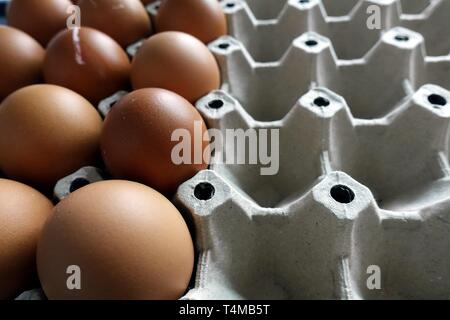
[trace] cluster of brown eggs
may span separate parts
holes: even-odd
[[[0,169],[6,178],[0,180],[0,298],[12,298],[23,291],[37,285],[36,270],[45,293],[50,299],[177,299],[185,292],[192,275],[194,260],[194,250],[190,233],[182,216],[166,197],[172,196],[180,184],[208,166],[207,162],[176,165],[171,159],[171,152],[176,143],[170,137],[177,128],[193,131],[195,122],[201,122],[203,134],[207,127],[192,103],[220,85],[220,73],[217,63],[205,44],[226,33],[226,19],[217,0],[162,0],[155,22],[151,20],[143,5],[154,1],[126,0],[12,0],[7,9],[8,26],[0,26],[0,132]],[[89,185],[74,192],[54,207],[47,197],[58,180],[83,166],[103,164],[114,179]],[[104,121],[93,105],[119,90],[133,91],[116,103]],[[147,38],[131,61],[123,48],[143,38]],[[79,268],[80,287],[67,285],[72,266]],[[72,14],[79,14],[81,26],[67,27]]]

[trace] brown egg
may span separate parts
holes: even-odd
[[[179,31],[191,34],[205,43],[208,43],[226,34],[227,34],[227,25],[226,18],[221,6],[217,0],[164,0],[161,4],[156,17],[155,25],[158,32],[167,31]]]
[[[153,87],[157,87],[167,89],[176,92],[192,103],[211,91],[219,88],[220,84],[220,74],[218,65],[213,55],[205,45],[195,38],[187,34],[179,32],[164,32],[155,35],[144,42],[134,58],[132,64],[131,78],[134,89]]]
[[[7,21],[9,25],[20,29],[29,34],[37,40],[45,47],[53,36],[66,27],[67,18],[71,15],[68,12],[68,8],[74,4],[69,0],[12,0],[9,5],[7,12]]]
[[[40,281],[47,296],[51,299],[165,299],[178,299],[185,291],[192,275],[194,259],[193,243],[186,224],[178,210],[164,197],[152,189],[141,184],[125,181],[112,180],[95,183],[75,191],[56,206],[51,217],[45,225],[37,250],[37,262]],[[67,271],[70,266],[78,266],[81,290],[68,290],[67,283],[77,285],[70,280]],[[76,276],[76,271],[72,271],[72,275]]]
[[[36,270],[36,249],[39,235],[46,220],[49,216],[53,207],[52,203],[39,192],[23,184],[10,180],[0,179],[0,299],[10,299],[14,298],[24,291],[31,289],[37,283]]]
[[[179,185],[193,176],[199,171],[207,168],[208,157],[204,162],[203,153],[208,143],[201,141],[206,130],[206,125],[198,112],[190,103],[180,96],[167,90],[152,88],[148,88],[135,91],[122,98],[113,108],[106,118],[101,138],[101,146],[103,158],[107,167],[114,177],[138,181],[150,186],[167,195],[174,193]],[[172,151],[179,141],[171,141],[172,134],[177,129],[186,129],[191,136],[191,150],[189,159],[191,163],[175,164],[172,158]],[[194,144],[194,137],[200,141],[200,147],[196,148]],[[199,131],[195,132],[195,124]]]
[[[42,68],[45,55],[45,51],[37,41],[25,33],[17,29],[5,26],[0,26],[0,61],[2,61],[2,65],[0,68],[0,102],[8,95],[19,88],[36,83],[40,82],[42,78]]]
[[[80,94],[93,103],[97,103],[102,99],[127,86],[129,81],[130,63],[127,55],[123,49],[109,36],[97,30],[85,27],[62,31],[48,44],[46,57],[44,63],[44,76],[46,82],[66,87]]]
[[[6,98],[0,106],[0,160],[0,168],[9,177],[37,187],[47,191],[52,188],[57,180],[85,165],[95,163],[98,152],[98,146],[102,123],[101,117],[88,101],[74,92],[64,88],[52,85],[35,85],[20,89]]]
[[[121,46],[125,47],[141,39],[148,37],[151,32],[151,22],[149,16],[140,0],[80,0],[79,4],[82,16],[82,25],[97,29],[107,34],[117,41]]]

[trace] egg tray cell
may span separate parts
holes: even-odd
[[[196,105],[209,127],[224,132],[229,129],[279,130],[279,172],[275,175],[262,176],[259,165],[214,164],[180,186],[174,202],[183,213],[188,213],[195,225],[195,242],[198,253],[195,282],[183,299],[450,299],[450,167],[449,163],[450,129],[450,42],[449,29],[450,1],[444,0],[321,0],[294,1],[256,0],[226,0],[221,2],[228,17],[231,35],[216,40],[209,45],[221,68],[224,86],[199,100]],[[105,178],[96,168],[84,168],[59,182],[54,194],[60,199],[80,185]],[[368,7],[375,4],[381,8],[382,30],[369,30],[366,25]],[[382,287],[372,290],[367,286],[372,268],[379,268]],[[104,115],[125,92],[120,92],[100,103],[99,110]],[[36,290],[22,294],[21,299],[43,299],[42,291]],[[159,3],[148,5],[150,15],[156,14]],[[139,48],[139,43],[129,50],[131,54]]]

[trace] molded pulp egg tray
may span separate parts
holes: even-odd
[[[279,172],[275,175],[260,175],[261,165],[215,164],[182,185],[174,200],[182,212],[189,214],[195,225],[195,240],[198,256],[195,284],[182,299],[450,299],[450,167],[449,163],[450,125],[450,13],[450,0],[247,0],[221,1],[229,22],[230,36],[222,37],[209,45],[222,69],[223,87],[198,101],[196,105],[211,129],[279,129]],[[60,182],[54,194],[61,198],[68,194],[73,182],[100,180],[102,175],[94,168],[85,168]],[[375,4],[380,10],[381,29],[370,30],[366,24]],[[374,289],[366,284],[374,266],[380,270],[381,286]],[[124,93],[119,93],[101,104],[102,113]],[[147,7],[153,15],[159,6],[157,2]],[[25,293],[24,298],[33,298],[33,293]]]
[[[5,24],[5,15],[7,0],[0,0],[0,25]]]

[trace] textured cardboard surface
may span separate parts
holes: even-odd
[[[281,60],[268,63],[255,62],[241,42],[231,37],[224,37],[210,44],[210,48],[215,54],[221,66],[225,90],[229,92],[243,104],[251,116],[260,121],[272,121],[279,120],[287,113],[298,97],[308,91],[310,87],[319,86],[328,88],[344,96],[351,107],[352,114],[358,118],[370,119],[379,118],[393,110],[404,97],[410,95],[422,85],[428,83],[436,84],[446,88],[450,87],[450,56],[436,57],[426,57],[423,38],[420,34],[400,27],[396,27],[384,33],[378,42],[361,60],[338,60],[331,40],[316,33],[308,32],[295,39]],[[407,41],[395,39],[400,36],[408,37]]]
[[[197,229],[196,244],[200,251],[195,288],[186,295],[185,299],[249,299],[262,298],[285,299],[446,299],[450,298],[450,262],[445,252],[449,252],[450,186],[449,166],[450,64],[448,27],[449,1],[305,1],[249,1],[223,1],[231,28],[231,35],[211,43],[209,47],[216,56],[222,69],[223,87],[200,100],[196,105],[210,127],[225,130],[231,128],[280,128],[280,172],[274,176],[261,176],[258,166],[217,164],[180,186],[176,203],[193,214]],[[381,5],[383,30],[369,31],[365,25],[368,5]],[[373,266],[381,271],[381,290],[369,290],[367,283]],[[199,184],[208,184],[216,191],[210,200],[199,200],[194,192]],[[345,187],[355,198],[348,203],[341,203],[333,197],[333,190]],[[221,100],[224,105],[220,109],[209,108],[209,101]],[[326,12],[332,12],[341,17],[329,17]]]
[[[450,26],[450,21],[447,15],[450,8],[450,3],[445,0],[341,0],[337,1],[329,0],[311,0],[305,1],[291,0],[259,1],[227,0],[222,2],[225,12],[227,12],[231,35],[239,38],[256,61],[272,61],[280,59],[295,38],[308,31],[316,32],[331,39],[334,45],[337,56],[341,59],[357,59],[363,57],[378,41],[382,32],[397,26],[402,26],[422,34],[426,40],[428,55],[433,56],[449,55],[450,51],[450,40],[446,31]],[[368,13],[373,5],[379,6],[381,15],[381,29],[370,30],[367,26]]]
[[[273,209],[262,209],[251,202],[212,171],[205,171],[181,187],[178,201],[193,212],[198,231],[197,244],[201,252],[198,265],[196,287],[188,293],[185,299],[392,299],[406,298],[410,299],[449,298],[450,265],[446,254],[450,245],[448,215],[450,204],[448,200],[414,211],[393,212],[379,209],[369,189],[342,172],[332,172],[322,177],[302,197],[282,207]],[[330,196],[330,190],[337,185],[344,185],[353,190],[356,198],[349,204],[339,203]],[[199,182],[212,184],[215,189],[215,196],[207,202],[192,198],[192,191]],[[373,265],[378,266],[382,272],[381,290],[368,290],[366,284],[369,276],[366,270]]]
[[[280,140],[281,168],[277,176],[260,177],[257,166],[216,165],[187,182],[179,189],[177,200],[180,206],[193,213],[197,229],[196,243],[200,251],[196,287],[187,295],[186,299],[257,299],[262,298],[285,299],[347,299],[450,298],[450,262],[444,253],[449,250],[450,174],[447,155],[449,128],[450,106],[438,107],[429,101],[430,94],[438,93],[450,101],[450,92],[439,87],[426,84],[384,119],[367,121],[353,118],[344,99],[325,88],[315,88],[302,97],[282,121],[264,125],[281,128]],[[256,128],[264,126],[249,117],[241,105],[225,93],[219,91],[211,94],[198,102],[197,106],[211,126],[223,129],[233,127]],[[382,270],[382,290],[367,290],[367,270],[373,264]],[[215,190],[213,197],[207,201],[196,199],[194,191],[199,183],[209,183]],[[349,187],[355,198],[347,204],[333,198],[333,189],[337,186]],[[222,99],[225,103],[221,111],[207,109],[208,101]],[[316,98],[326,98],[330,103],[326,108],[315,105]]]

